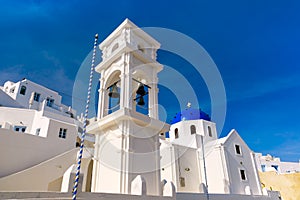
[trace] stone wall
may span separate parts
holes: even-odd
[[[300,173],[282,174],[278,174],[275,172],[261,172],[259,173],[262,186],[263,187],[264,187],[270,190],[270,189],[278,191],[280,191],[281,195],[284,200],[291,200],[300,199]]]

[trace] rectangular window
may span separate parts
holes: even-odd
[[[240,145],[235,145],[235,151],[237,155],[241,155],[242,154]]]
[[[265,172],[266,170],[266,165],[261,165],[262,172]]]
[[[246,174],[245,170],[241,169],[240,172],[241,181],[242,180],[247,180],[246,175]]]
[[[180,181],[179,179],[180,183],[180,187],[185,187],[185,178],[183,177],[179,177]]]
[[[170,132],[166,132],[165,135],[166,138],[170,138],[169,133]]]
[[[46,104],[48,107],[52,107],[54,103],[54,99],[52,99],[48,97],[46,100]]]
[[[26,86],[21,86],[20,93],[21,95],[25,95],[26,93]]]
[[[35,101],[39,102],[40,98],[40,94],[35,92],[34,95],[34,101]]]
[[[61,128],[60,129],[59,134],[59,138],[64,138],[65,140],[66,137],[67,129]]]
[[[40,132],[40,130],[42,129],[38,128],[37,127],[35,135],[39,136]]]
[[[212,131],[210,126],[208,126],[208,133],[209,137],[212,137]]]

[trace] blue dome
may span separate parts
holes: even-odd
[[[188,120],[192,120],[203,119],[209,121],[211,120],[209,115],[199,109],[188,108],[176,114],[172,120],[171,119],[171,124],[174,124],[178,122]]]

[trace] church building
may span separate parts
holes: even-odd
[[[95,135],[95,149],[91,188],[91,192],[104,192],[124,194],[139,194],[143,189],[146,195],[166,196],[178,193],[206,195],[211,194],[260,196],[264,199],[279,199],[274,197],[277,193],[271,198],[270,191],[263,192],[261,186],[256,166],[254,154],[239,135],[236,130],[232,130],[225,138],[217,138],[216,125],[207,114],[199,109],[189,107],[176,115],[170,125],[158,119],[158,79],[157,74],[164,68],[156,59],[160,44],[153,38],[127,19],[104,40],[100,45],[102,52],[102,61],[95,69],[101,75],[99,93],[98,116],[88,127],[88,132]],[[140,183],[140,192],[137,192],[137,183]]]

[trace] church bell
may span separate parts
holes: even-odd
[[[141,96],[140,95],[139,100],[137,104],[141,106],[144,106],[145,104],[143,96]]]
[[[141,96],[147,95],[146,94],[146,90],[145,92],[144,85],[142,84],[140,84],[136,92],[136,94],[140,95]]]
[[[110,91],[108,95],[110,96],[108,97],[115,98],[119,98],[120,96],[120,95],[118,91],[117,86],[118,85],[114,84],[110,87]]]
[[[137,95],[139,95],[137,104],[141,106],[144,106],[145,104],[145,102],[143,96],[147,95],[146,94],[146,92],[143,84],[140,83],[138,88],[136,92]]]

